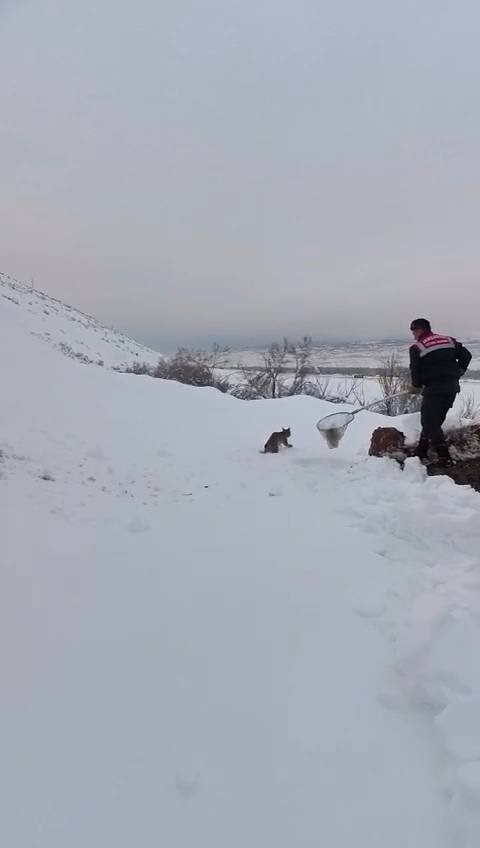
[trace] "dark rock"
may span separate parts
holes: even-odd
[[[372,433],[369,455],[380,457],[389,456],[401,461],[405,459],[409,454],[409,450],[405,445],[405,434],[394,427],[379,427]]]

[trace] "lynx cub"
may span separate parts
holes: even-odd
[[[288,439],[291,435],[290,427],[281,429],[283,430],[279,432],[273,432],[265,444],[263,453],[278,453],[281,445],[290,448],[293,446],[288,441]]]

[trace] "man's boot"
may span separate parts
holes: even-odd
[[[449,466],[453,464],[453,461],[448,448],[447,444],[444,442],[435,446],[436,451],[439,461],[442,466]]]
[[[425,462],[428,458],[428,450],[429,446],[428,439],[421,437],[419,442],[414,452],[414,456],[418,457],[421,462]]]

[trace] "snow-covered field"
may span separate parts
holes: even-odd
[[[314,347],[312,362],[316,367],[331,368],[347,368],[353,370],[365,368],[378,368],[393,355],[403,364],[408,364],[408,348],[411,341],[408,331],[404,341],[377,341],[379,340],[336,343],[332,342],[317,343]],[[231,350],[229,354],[229,363],[233,368],[239,364],[250,366],[256,366],[261,360],[261,349],[242,348],[237,350]],[[480,339],[465,339],[460,340],[467,345],[473,354],[471,368],[480,370]]]
[[[362,377],[356,378],[342,374],[313,376],[313,380],[317,380],[325,392],[325,397],[346,399],[348,403],[356,407],[382,400],[383,396],[379,381],[376,377]],[[460,416],[466,405],[477,409],[480,416],[480,381],[468,378],[461,380],[462,392],[458,397],[455,406],[456,417]],[[242,374],[237,370],[222,369],[219,373],[223,375],[227,374],[231,385],[242,381]],[[288,386],[288,374],[284,379],[284,383]]]
[[[329,395],[344,397],[349,395],[349,403],[356,405],[366,403],[372,403],[383,397],[378,379],[371,377],[364,377],[357,380],[341,375],[333,375],[319,378],[324,382]],[[477,406],[480,415],[480,381],[466,378],[461,381],[462,390],[455,405],[455,413],[459,416],[467,401]]]
[[[2,674],[0,844],[13,848],[164,848],[478,848],[480,841],[480,503],[479,495],[442,477],[427,478],[417,460],[409,460],[403,473],[393,462],[366,457],[373,427],[393,421],[363,412],[350,427],[338,451],[329,451],[313,425],[333,408],[326,402],[304,397],[247,403],[219,393],[83,365],[44,341],[57,330],[58,314],[48,316],[42,337],[32,334],[26,303],[0,299],[1,386],[0,425],[0,513],[2,548],[0,665]],[[101,327],[63,324],[65,343],[106,356]],[[290,424],[294,448],[274,457],[258,453],[270,431]],[[413,436],[419,425],[414,415],[398,423]]]

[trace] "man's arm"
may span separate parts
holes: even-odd
[[[410,349],[409,353],[410,357],[410,368],[411,382],[413,387],[418,388],[422,388],[421,364],[421,360],[419,350],[414,344]]]
[[[471,352],[459,342],[457,340],[455,344],[456,357],[459,365],[462,370],[462,373],[465,373],[471,361],[472,357]]]

